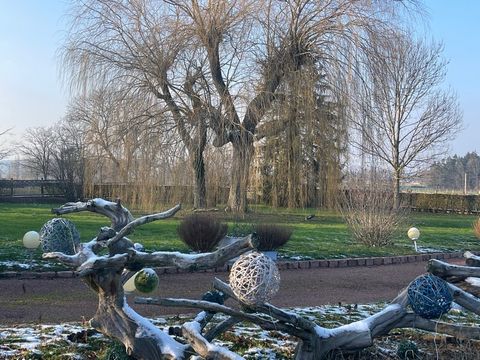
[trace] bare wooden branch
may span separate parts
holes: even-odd
[[[196,308],[208,311],[223,313],[242,320],[249,321],[267,330],[272,330],[283,331],[298,337],[301,338],[309,338],[310,335],[304,331],[287,324],[263,318],[256,315],[246,313],[232,309],[226,306],[206,301],[181,299],[161,298],[148,298],[139,297],[135,298],[135,303],[164,306],[185,307]]]
[[[480,277],[480,267],[463,266],[450,264],[436,259],[431,259],[427,266],[427,271],[433,274],[443,278],[451,277],[452,276],[464,278],[469,277]]]
[[[182,334],[185,339],[190,343],[195,352],[201,356],[206,359],[231,360],[240,360],[244,359],[244,358],[232,352],[225,348],[218,346],[214,345],[209,342],[202,336],[200,324],[197,321],[187,322],[188,323],[183,324],[182,329]]]
[[[458,339],[465,339],[480,340],[480,327],[475,327],[458,325],[454,324],[449,324],[442,322],[428,320],[421,317],[413,313],[408,313],[400,322],[396,324],[396,328],[413,328],[428,331],[435,333],[440,333],[448,335],[453,336]]]
[[[267,303],[253,306],[247,306],[258,312],[264,313],[276,318],[281,321],[290,323],[307,331],[314,331],[317,326],[314,322],[308,320],[294,313],[285,311]],[[235,296],[229,285],[217,278],[215,278],[213,284],[214,288],[228,295],[232,298],[239,302],[241,301]],[[241,305],[246,306],[246,303]]]
[[[120,200],[116,202],[111,202],[100,198],[96,198],[83,202],[67,203],[60,207],[52,210],[53,213],[60,215],[77,212],[88,211],[101,214],[110,218],[112,224],[111,226],[114,230],[118,231],[134,220],[134,219],[129,210],[122,206]]]
[[[242,321],[241,320],[241,319],[234,317],[228,317],[228,318],[219,323],[214,327],[207,331],[204,335],[205,338],[209,341],[211,341],[229,329],[236,324]]]
[[[480,316],[480,299],[473,295],[459,288],[454,285],[448,283],[449,289],[452,295],[455,302],[466,309],[471,311]]]
[[[476,267],[480,267],[480,256],[475,255],[471,252],[470,251],[466,251],[464,254],[464,257],[467,265],[469,266]]]
[[[155,252],[151,253],[137,252],[138,251],[132,252],[131,261],[139,262],[147,266],[174,266],[180,269],[188,269],[193,270],[211,268],[222,265],[230,259],[255,248],[256,244],[256,240],[250,235],[249,235],[229,245],[210,253],[193,254],[184,254],[177,252]]]
[[[123,226],[121,230],[111,239],[107,242],[107,246],[110,247],[112,246],[121,239],[129,234],[137,227],[151,222],[168,218],[173,216],[177,212],[181,209],[181,205],[177,204],[176,206],[166,211],[160,213],[149,215],[144,216],[131,221],[127,224]]]

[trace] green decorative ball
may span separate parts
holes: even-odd
[[[40,230],[40,238],[43,252],[61,252],[68,255],[72,255],[76,253],[76,249],[80,243],[80,235],[73,222],[63,218],[54,218],[45,223]]]
[[[154,291],[158,287],[159,280],[158,276],[154,270],[150,268],[144,268],[137,273],[135,277],[134,283],[136,288],[139,292],[145,293],[149,293]]]
[[[417,346],[415,342],[407,340],[402,340],[398,345],[397,351],[397,355],[400,359],[405,360],[415,359],[418,358],[419,351]]]

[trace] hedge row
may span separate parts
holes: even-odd
[[[411,193],[410,193],[401,193],[401,202],[403,207],[409,208],[420,211],[443,212],[475,213],[480,212],[480,196],[476,195],[464,195],[442,194]]]

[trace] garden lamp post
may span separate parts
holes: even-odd
[[[407,233],[408,237],[414,242],[415,251],[418,252],[417,244],[416,240],[417,241],[420,235],[420,231],[415,227],[413,227],[409,229]]]

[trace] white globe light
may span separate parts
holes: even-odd
[[[38,232],[34,231],[29,231],[24,235],[23,240],[23,245],[28,249],[36,249],[40,244],[40,237]]]
[[[407,234],[410,239],[414,241],[418,239],[420,235],[420,231],[415,227],[413,227],[408,230]]]

